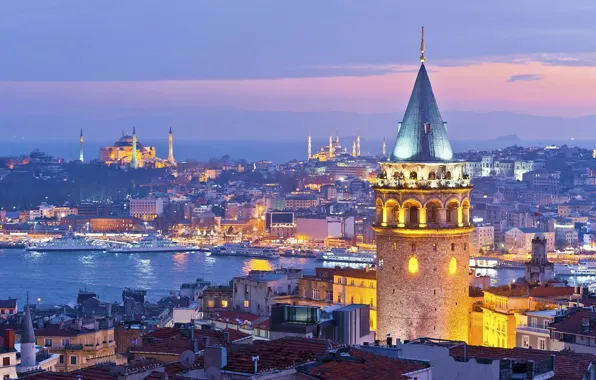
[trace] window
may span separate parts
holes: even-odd
[[[394,251],[397,250],[397,243],[395,242],[392,243],[392,248]]]
[[[70,340],[68,339],[62,339],[62,346],[64,347],[70,345]]]
[[[227,308],[228,306],[228,300],[223,300],[222,299],[221,304],[223,308]]]
[[[455,244],[453,243],[451,243],[451,250],[454,251],[455,251]]]
[[[370,298],[370,307],[373,308],[374,307],[374,303],[373,298]]]
[[[65,362],[65,360],[64,355],[60,355],[59,358],[59,362],[60,364],[64,364]]]
[[[436,252],[437,252],[437,244],[433,244],[433,251]]]
[[[246,309],[247,308],[249,307],[249,300],[244,300],[243,305]]]
[[[531,317],[531,327],[537,327],[537,318],[533,317],[532,319]]]
[[[416,244],[414,243],[412,243],[411,246],[412,252],[415,252],[416,248]]]
[[[207,307],[209,308],[213,308],[215,307],[214,302],[214,300],[208,300],[207,303]]]
[[[548,327],[550,323],[550,321],[546,319],[543,322],[543,326],[545,329],[548,328]]]
[[[70,356],[70,364],[72,365],[76,365],[77,363],[77,356]]]
[[[10,366],[10,357],[4,357],[3,360],[3,365],[4,367],[9,366]]]
[[[384,261],[385,260],[381,259],[379,261],[379,269],[382,270],[384,266]]]
[[[543,338],[539,338],[538,343],[539,348],[538,346],[538,348],[541,350],[546,350],[546,340]]]
[[[449,273],[452,275],[456,273],[457,269],[457,262],[455,258],[453,256],[450,260],[449,267]]]
[[[416,274],[418,271],[418,261],[416,257],[412,257],[409,259],[408,268],[409,273],[414,274]]]
[[[355,285],[355,281],[353,279],[350,281],[350,285],[353,286]]]
[[[44,346],[47,347],[51,347],[53,346],[52,342],[53,343],[51,338],[45,338],[44,341]]]
[[[354,304],[354,298],[355,297],[351,296],[350,303],[353,304]]]
[[[337,297],[338,301],[337,301],[340,305],[342,301],[341,295],[338,295],[338,299]]]
[[[530,344],[529,343],[529,336],[527,335],[523,335],[522,338],[522,347],[525,348],[529,348]]]

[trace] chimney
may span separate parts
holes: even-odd
[[[4,348],[8,350],[13,350],[15,346],[15,331],[12,329],[6,329],[4,332]]]
[[[230,343],[230,336],[229,331],[224,331],[223,334],[223,339],[225,343]]]
[[[388,334],[386,338],[386,344],[388,347],[392,347],[393,345],[393,340],[390,334]]]
[[[206,347],[204,351],[204,365],[206,372],[211,368],[215,368],[219,370],[227,365],[227,348],[220,346],[213,346],[209,347]]]

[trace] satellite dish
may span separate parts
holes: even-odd
[[[194,352],[190,350],[185,350],[180,356],[180,362],[183,366],[187,368],[194,364],[196,360],[196,356]]]

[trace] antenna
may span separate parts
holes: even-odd
[[[196,360],[196,356],[194,352],[190,350],[186,350],[180,355],[180,359],[179,360],[182,365],[187,368],[194,364]]]
[[[422,26],[421,39],[421,43],[420,48],[421,54],[420,59],[421,63],[424,63],[425,61],[425,55],[424,57],[425,50],[424,31],[424,26]]]

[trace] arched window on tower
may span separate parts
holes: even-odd
[[[417,173],[415,171],[411,171],[413,172],[410,172],[410,180],[416,180],[417,178]]]
[[[436,180],[436,176],[435,172],[430,172],[428,176],[428,179],[431,180]]]

